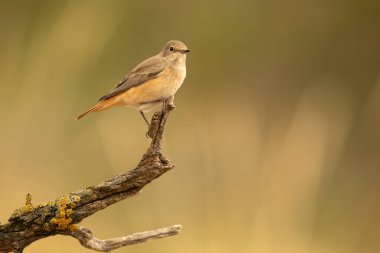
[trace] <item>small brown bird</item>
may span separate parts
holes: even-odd
[[[186,54],[190,51],[184,43],[176,40],[170,40],[164,47],[160,53],[144,61],[138,65],[127,75],[107,94],[101,97],[96,105],[77,117],[78,120],[90,113],[104,110],[114,106],[125,106],[137,109],[141,114],[148,125],[150,125],[144,114],[163,102],[175,94],[182,84],[186,76]]]

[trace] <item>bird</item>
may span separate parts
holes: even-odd
[[[153,109],[174,95],[181,86],[186,76],[186,56],[190,51],[183,42],[176,40],[170,40],[157,55],[149,58],[139,64],[128,74],[108,93],[101,97],[95,105],[77,117],[77,121],[90,113],[99,112],[115,106],[125,106],[133,108],[139,111],[149,127],[149,122],[144,114]]]

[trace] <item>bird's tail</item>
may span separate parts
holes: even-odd
[[[90,113],[94,112],[101,108],[102,106],[102,104],[98,104],[94,106],[85,112],[81,114],[78,116],[77,115],[77,120],[78,120]]]

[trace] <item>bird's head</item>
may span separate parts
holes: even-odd
[[[186,54],[190,52],[190,51],[184,43],[180,41],[176,40],[172,40],[167,43],[166,44],[160,53],[162,57],[164,57],[166,61],[167,61],[174,64],[179,61],[184,60],[186,60]]]

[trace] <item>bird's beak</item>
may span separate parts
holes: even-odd
[[[186,49],[182,50],[177,50],[181,53],[186,54],[190,52],[190,50]]]

